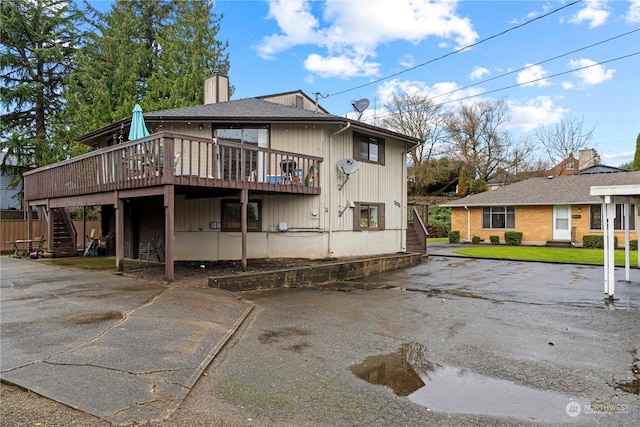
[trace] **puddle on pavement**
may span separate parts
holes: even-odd
[[[513,382],[484,376],[465,370],[450,366],[435,364],[428,360],[428,348],[418,343],[403,344],[397,351],[389,354],[368,357],[360,364],[351,366],[351,371],[360,378],[372,384],[388,386],[399,396],[405,396],[411,401],[434,411],[450,413],[464,413],[517,418],[550,422],[565,422],[573,420],[567,413],[567,408],[570,402],[577,402],[572,397],[558,392],[541,390],[517,384]]]

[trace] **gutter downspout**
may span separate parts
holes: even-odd
[[[469,242],[471,240],[470,235],[470,211],[466,204],[464,207],[467,212],[467,242]]]
[[[329,172],[329,188],[330,188],[328,205],[329,215],[329,228],[328,249],[329,255],[332,256],[333,254],[333,241],[332,237],[333,229],[333,193],[334,189],[333,178],[334,175],[333,170],[330,165],[331,174]],[[332,155],[332,138],[341,133],[347,130],[352,126],[350,120],[346,125],[337,131],[330,135],[329,140],[329,145],[328,149],[329,155],[329,159],[328,163],[331,165],[333,164]]]

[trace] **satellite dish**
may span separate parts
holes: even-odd
[[[349,158],[345,158],[337,161],[336,167],[346,175],[350,175],[358,171],[359,167],[359,162],[354,159]]]
[[[340,191],[348,180],[350,175],[358,171],[359,167],[359,162],[354,159],[349,158],[345,158],[337,161],[336,166],[342,173],[346,175],[346,177],[339,188]]]
[[[353,101],[352,104],[353,107],[356,112],[361,113],[365,111],[368,107],[370,102],[368,99],[364,98],[356,101]]]
[[[358,119],[356,120],[360,120],[364,111],[368,108],[369,104],[369,100],[365,98],[355,101],[353,101],[352,104],[353,109],[358,113]]]

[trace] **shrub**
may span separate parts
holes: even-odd
[[[460,232],[458,231],[451,231],[448,233],[449,243],[459,243],[460,239]]]
[[[429,205],[428,226],[429,237],[446,237],[451,229],[451,208],[443,207],[436,205]]]
[[[638,240],[630,240],[629,242],[630,250],[638,250]]]
[[[520,246],[522,242],[522,232],[506,232],[504,233],[505,241],[506,245],[515,246]]]
[[[604,249],[604,235],[584,235],[583,238],[583,248],[595,248]],[[618,246],[618,241],[617,236],[614,236],[614,248]]]
[[[490,241],[492,245],[499,245],[500,241],[499,236],[492,235],[491,237],[490,235]]]
[[[479,244],[481,240],[479,236],[473,236],[472,239],[472,243],[475,244]]]

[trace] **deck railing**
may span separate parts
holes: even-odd
[[[162,132],[144,138],[97,150],[78,157],[33,170],[24,174],[24,193],[27,200],[75,196],[110,191],[173,184],[181,186],[195,186],[229,188],[247,188],[257,190],[309,194],[319,194],[319,168],[322,158],[226,141]]]

